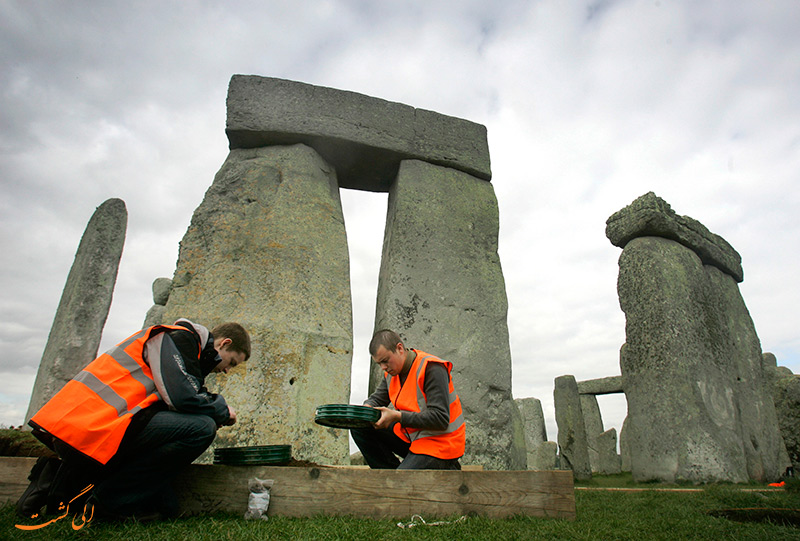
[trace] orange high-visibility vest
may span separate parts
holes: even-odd
[[[423,454],[442,459],[454,459],[463,456],[465,449],[465,424],[460,400],[454,389],[451,373],[452,363],[415,349],[416,357],[409,371],[405,384],[401,385],[399,377],[393,377],[387,374],[389,394],[395,407],[399,411],[420,412],[427,408],[424,390],[425,369],[429,361],[443,364],[447,368],[449,383],[449,424],[445,430],[439,431],[402,427],[399,422],[394,425],[394,433],[404,441],[411,443],[410,451],[417,454]]]
[[[104,465],[115,455],[132,418],[136,413],[161,399],[157,392],[151,369],[143,357],[145,342],[153,336],[164,331],[176,329],[188,331],[187,327],[171,325],[157,325],[139,331],[93,361],[72,379],[30,419],[30,424],[45,431]]]

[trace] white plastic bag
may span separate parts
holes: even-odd
[[[270,498],[270,490],[275,480],[269,479],[264,480],[256,478],[251,478],[248,482],[249,495],[248,508],[244,515],[244,519],[263,520],[268,520],[267,512]]]

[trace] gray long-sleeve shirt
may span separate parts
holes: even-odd
[[[409,428],[435,430],[445,430],[449,424],[449,375],[445,366],[437,362],[430,362],[426,365],[423,389],[426,396],[426,403],[420,412],[401,411],[401,426]],[[387,406],[395,401],[397,397],[390,397],[386,378],[383,378],[376,389],[363,404],[375,407],[380,406]],[[402,389],[409,374],[405,371],[399,375]],[[407,384],[416,385],[413,380]]]

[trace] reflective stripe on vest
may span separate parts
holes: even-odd
[[[160,400],[150,369],[143,354],[146,341],[154,335],[169,330],[189,330],[182,326],[166,326],[158,325],[139,331],[93,361],[70,381],[32,417],[31,424],[39,427],[102,464],[106,464],[116,453],[134,414]]]
[[[413,363],[417,365],[414,374],[409,374],[406,379],[413,376],[416,389],[416,409],[421,412],[427,409],[426,398],[420,380],[424,375],[424,371],[429,359],[436,359],[432,362],[442,362],[448,370],[448,401],[449,425],[443,430],[434,430],[407,428],[401,427],[398,422],[394,427],[394,433],[399,437],[410,443],[412,452],[434,456],[447,459],[457,458],[463,455],[464,450],[465,428],[463,413],[459,397],[455,391],[450,373],[451,363],[441,360],[434,356],[415,351],[421,358]],[[395,407],[400,409],[396,402],[400,401],[403,386],[397,378],[395,386]],[[386,373],[387,381],[387,389],[391,391],[394,378]]]

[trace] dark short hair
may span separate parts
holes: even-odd
[[[383,346],[387,351],[392,352],[396,351],[397,345],[403,342],[399,335],[394,331],[387,329],[382,329],[374,333],[369,345],[369,352],[371,356],[375,356],[379,347]]]
[[[223,338],[229,338],[232,342],[229,347],[234,351],[245,354],[245,361],[250,358],[251,350],[250,336],[243,326],[237,323],[231,322],[218,325],[210,331],[214,339]]]

